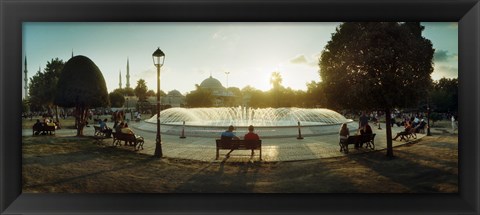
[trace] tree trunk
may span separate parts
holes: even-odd
[[[388,108],[385,109],[386,128],[387,148],[387,157],[392,158],[394,157],[393,152],[392,139],[391,122],[391,116],[390,109]]]
[[[86,109],[85,107],[81,107],[77,106],[77,120],[76,118],[77,124],[77,136],[84,136],[83,133],[83,129],[85,125],[86,115]]]
[[[56,122],[59,122],[58,113],[58,107],[59,106],[55,105],[55,112],[56,118]]]

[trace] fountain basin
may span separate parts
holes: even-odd
[[[216,138],[231,125],[236,127],[235,132],[237,136],[241,137],[248,132],[248,125],[255,125],[255,131],[261,138],[276,137],[298,137],[299,122],[302,136],[315,136],[338,133],[341,124],[347,123],[350,129],[356,129],[352,119],[347,119],[342,115],[332,110],[318,108],[314,109],[298,108],[271,108],[255,109],[240,107],[232,108],[172,108],[162,111],[160,115],[161,129],[161,134],[180,135],[197,137],[209,137]],[[135,126],[139,129],[156,132],[156,114],[153,117]]]

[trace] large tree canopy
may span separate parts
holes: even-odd
[[[140,79],[137,81],[137,85],[135,89],[134,90],[136,96],[138,97],[139,101],[146,101],[148,88],[146,85],[146,81],[144,79]]]
[[[365,23],[350,22],[342,24],[338,27],[322,53],[319,65],[323,88],[328,104],[338,108],[368,110],[382,110],[386,112],[387,126],[387,156],[393,156],[391,144],[390,112],[394,108],[415,107],[422,97],[426,97],[426,93],[431,83],[431,74],[433,70],[432,61],[434,50],[430,41],[422,36],[421,32],[425,28],[418,23],[379,22]]]
[[[61,59],[55,58],[48,62],[43,72],[39,70],[30,80],[29,87],[29,94],[30,96],[29,100],[32,105],[37,106],[41,106],[47,108],[50,114],[52,111],[52,105],[53,107],[55,92],[56,94],[58,80],[65,63]]]
[[[56,104],[62,107],[76,107],[77,133],[78,136],[82,136],[88,109],[98,107],[106,107],[109,103],[109,99],[107,90],[105,80],[101,72],[94,62],[84,56],[79,55],[72,58],[66,63],[60,75],[57,91],[55,97],[55,104]]]

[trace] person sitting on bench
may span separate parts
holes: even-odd
[[[126,134],[130,134],[134,135],[137,140],[142,139],[144,138],[140,136],[135,134],[133,130],[132,129],[128,127],[128,123],[124,123],[124,124],[123,128],[121,128],[120,132]],[[128,142],[129,145],[133,145],[133,143],[132,142]]]
[[[254,126],[252,125],[251,124],[248,128],[248,133],[244,135],[244,140],[259,140],[260,138],[258,134],[254,133]],[[254,151],[252,147],[251,155],[253,156],[254,155]]]
[[[108,121],[106,118],[102,121],[103,120],[99,120],[99,125],[101,126],[99,126],[102,132],[106,134],[104,135],[108,138],[110,138],[112,133],[112,129],[108,127],[106,123]]]
[[[225,131],[221,133],[221,139],[224,140],[233,140],[231,139],[239,140],[239,139],[233,132],[235,129],[233,125],[230,125],[228,129],[228,130]],[[226,156],[227,158],[231,155],[229,154],[235,149],[231,149],[227,154]]]
[[[340,142],[347,141],[348,139],[349,134],[349,130],[346,123],[343,123],[340,129],[339,134]]]
[[[373,134],[373,132],[370,125],[368,123],[363,127],[364,128],[359,130],[361,136],[362,135],[369,135]],[[363,143],[364,142],[360,143],[360,147],[363,147]],[[354,146],[357,148],[358,148],[358,145]]]
[[[410,132],[410,131],[412,128],[410,124],[406,124],[408,125],[406,126],[404,131],[397,133],[397,135],[392,139],[395,140],[400,136],[404,135],[408,135]]]

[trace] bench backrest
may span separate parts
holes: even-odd
[[[375,133],[372,134],[354,135],[348,137],[348,143],[352,144],[357,143],[363,143],[373,141],[376,135]]]
[[[135,141],[136,139],[135,135],[133,134],[129,134],[117,132],[116,132],[112,133],[112,134],[114,138],[115,139],[131,141]]]
[[[41,125],[34,125],[32,129],[35,131],[55,131],[55,126]]]
[[[376,134],[363,134],[362,136],[361,134],[362,140],[362,142],[369,142],[374,139]]]
[[[216,144],[217,148],[226,149],[230,149],[234,148],[235,149],[257,149],[261,148],[261,146],[262,140],[228,140],[216,139]]]

